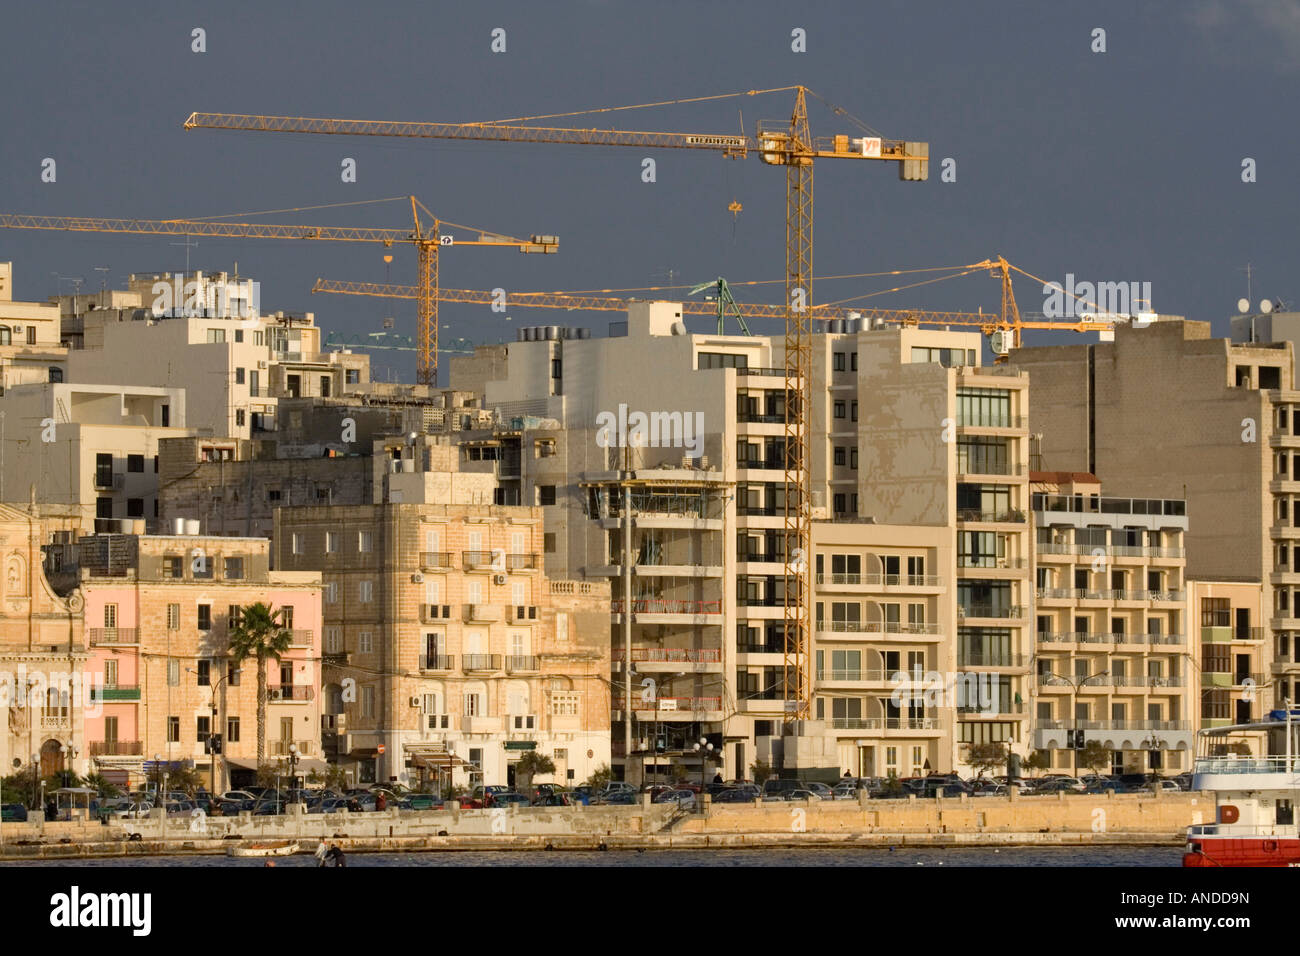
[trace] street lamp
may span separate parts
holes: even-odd
[[[217,695],[219,688],[229,679],[230,675],[229,669],[211,688],[211,696],[210,709],[211,713],[208,740],[208,749],[210,757],[210,769],[211,797],[214,802],[217,794],[216,782],[217,740],[221,736],[218,732],[218,716]],[[188,672],[197,674],[196,669],[186,668]]]
[[[700,755],[701,761],[701,791],[704,792],[705,784],[706,767],[708,754],[712,753],[714,749],[714,745],[708,741],[706,737],[701,736],[700,740],[693,745],[693,750]]]
[[[65,788],[70,786],[69,775],[71,771],[71,763],[79,754],[79,749],[71,742],[60,745],[60,752],[64,758],[64,766],[61,772],[61,777]]]
[[[1077,778],[1078,774],[1078,755],[1079,749],[1074,744],[1074,739],[1078,733],[1078,720],[1076,702],[1078,690],[1083,684],[1090,680],[1105,676],[1109,673],[1105,670],[1097,673],[1073,679],[1051,672],[1046,675],[1065,682],[1071,686],[1071,712],[1072,716],[1071,749],[1073,756],[1073,776]]]
[[[297,785],[296,768],[300,758],[298,749],[296,744],[291,743],[288,748],[289,754],[288,758],[290,774],[289,772],[291,788],[294,792],[293,803],[299,802],[300,794]]]
[[[43,800],[38,800],[37,784],[40,780],[39,763],[39,754],[32,753],[31,760],[33,769],[32,800],[35,809],[43,809]],[[43,781],[41,785],[43,790]]]

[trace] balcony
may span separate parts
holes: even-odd
[[[309,648],[314,646],[315,632],[311,629],[292,629],[289,631],[290,637],[290,647],[303,648]]]
[[[350,653],[346,651],[322,652],[321,660],[324,665],[333,665],[338,666],[347,664],[350,658]]]
[[[432,552],[422,551],[419,556],[420,567],[425,570],[449,570],[452,566],[452,552]]]
[[[463,620],[468,623],[489,623],[501,621],[504,613],[502,606],[493,604],[465,604],[463,608]]]
[[[143,752],[143,742],[138,740],[132,741],[112,740],[104,741],[90,741],[90,753],[91,757],[112,756],[141,756]]]
[[[540,658],[535,655],[506,655],[505,660],[505,668],[508,673],[533,672],[540,670]]]
[[[114,474],[105,472],[97,472],[93,480],[95,490],[121,490],[124,486],[125,474],[118,473]]]
[[[660,648],[633,648],[631,656],[634,663],[722,663],[722,649]],[[615,648],[612,652],[612,661],[621,663],[626,656],[624,648]]]
[[[500,655],[480,654],[467,654],[462,657],[464,671],[497,671],[502,669],[502,659]]]
[[[503,552],[481,551],[463,551],[462,556],[462,565],[465,570],[504,570],[504,556]]]
[[[905,636],[936,636],[942,634],[942,627],[937,623],[907,623],[895,621],[829,621],[819,620],[814,627],[818,632],[840,634],[875,634]]]
[[[996,667],[1019,668],[1026,666],[1027,662],[1026,656],[1022,654],[994,654],[972,653],[967,652],[958,654],[958,668],[975,667]]]
[[[535,553],[513,553],[505,555],[507,571],[514,572],[536,570],[538,567],[538,555]]]
[[[446,655],[420,655],[419,660],[419,669],[423,671],[446,671],[454,669],[454,656]]]
[[[997,415],[977,415],[972,418],[958,418],[957,429],[1011,429],[1022,430],[1026,428],[1028,419],[1023,416]]]
[[[71,730],[71,719],[69,715],[47,714],[43,714],[40,718],[39,725],[42,730],[50,731],[67,730]]]
[[[140,687],[131,685],[118,685],[99,687],[91,685],[91,701],[139,701],[141,697]]]
[[[276,740],[268,742],[272,744],[272,754],[281,757],[288,757],[291,752],[290,748],[295,746],[297,755],[301,757],[310,756],[313,752],[316,745],[314,741],[306,740]]]
[[[756,367],[742,366],[734,369],[738,377],[755,376],[780,378],[784,379],[787,375],[785,368]]]
[[[1269,676],[1258,672],[1226,672],[1203,670],[1201,675],[1203,687],[1245,687],[1251,684],[1260,687],[1269,682]]]
[[[1170,499],[1149,499],[1088,496],[1064,496],[1035,493],[1031,499],[1031,507],[1036,513],[1050,512],[1089,514],[1148,515],[1186,518],[1186,504],[1184,500]],[[1185,525],[1185,521],[1177,524]]]
[[[687,600],[664,598],[645,598],[632,600],[632,610],[635,615],[722,615],[721,600],[704,601],[700,600]],[[624,611],[625,602],[621,599],[611,600],[611,614],[621,615]]]
[[[138,632],[136,628],[89,628],[90,646],[103,645],[130,645],[138,643]]]
[[[830,723],[833,730],[901,732],[937,732],[943,729],[942,718],[928,717],[864,718],[858,717],[832,717]]]
[[[899,587],[904,588],[941,588],[944,583],[943,577],[938,575],[866,574],[841,573],[819,574],[815,576],[817,585],[834,587],[839,586],[864,586],[888,589]]]
[[[290,685],[274,685],[267,688],[268,701],[302,702],[314,700],[314,687],[310,685],[302,685],[292,684]]]
[[[638,698],[634,699],[632,710],[638,713],[649,711],[661,713],[678,712],[695,713],[717,711],[721,710],[721,697],[663,697],[647,701]]]

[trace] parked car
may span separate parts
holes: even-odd
[[[635,792],[630,790],[620,790],[611,792],[599,799],[601,804],[608,805],[634,805],[636,802],[636,796]]]
[[[836,785],[832,790],[832,799],[839,800],[857,800],[860,788],[854,782],[843,782]]]
[[[822,798],[811,790],[804,788],[799,789],[785,791],[780,798],[787,801],[818,801]]]
[[[762,791],[764,798],[771,796],[781,797],[787,792],[795,790],[807,790],[806,785],[801,781],[793,779],[770,779],[764,782]]]
[[[459,802],[460,809],[480,809],[484,808],[484,803],[482,799],[477,798],[470,794],[466,794],[456,798]]]
[[[714,803],[722,804],[743,803],[753,803],[756,798],[754,794],[748,791],[737,788],[729,788],[716,793],[712,798]]]
[[[821,799],[830,800],[834,799],[834,794],[832,788],[825,783],[815,782],[809,782],[805,787]]]
[[[413,792],[402,800],[410,810],[429,810],[442,809],[444,802],[442,798],[433,794]]]
[[[139,802],[132,802],[126,806],[110,812],[111,819],[140,819],[147,818],[154,806],[147,801]]]
[[[695,792],[687,789],[675,789],[661,793],[654,799],[654,803],[676,803],[680,808],[693,810],[697,805],[697,798]]]
[[[570,795],[564,792],[548,792],[541,795],[534,800],[533,805],[546,807],[565,806],[573,805],[573,800]]]
[[[510,788],[506,786],[498,785],[476,786],[470,795],[475,800],[479,802],[480,807],[488,807],[492,806],[492,801],[495,794],[508,792]]]
[[[1188,791],[1192,790],[1192,782],[1193,778],[1191,773],[1183,773],[1171,778],[1178,785],[1181,790]]]
[[[219,798],[222,801],[256,801],[256,796],[247,790],[230,790],[221,794]]]
[[[981,787],[975,791],[973,795],[977,797],[983,797],[1004,796],[1008,794],[1008,787],[1004,784],[1000,784],[994,783],[990,785]]]
[[[534,800],[550,793],[558,793],[564,791],[564,787],[560,784],[552,782],[531,785],[528,795]]]
[[[1178,783],[1171,779],[1160,779],[1148,784],[1145,789],[1152,791],[1178,792],[1182,790]]]
[[[14,803],[0,805],[0,822],[26,822],[28,813],[27,808],[21,804]]]
[[[337,797],[332,797],[320,800],[308,805],[307,812],[311,814],[318,813],[326,813],[345,812],[348,808],[348,802],[345,798]]]
[[[531,804],[529,797],[524,794],[513,791],[508,791],[503,793],[498,793],[493,796],[492,807],[527,806]]]

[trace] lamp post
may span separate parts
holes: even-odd
[[[1078,778],[1078,755],[1079,749],[1075,744],[1074,739],[1078,732],[1078,720],[1076,704],[1077,694],[1080,687],[1088,681],[1107,675],[1109,671],[1102,671],[1097,673],[1073,679],[1051,672],[1047,676],[1053,677],[1063,681],[1072,687],[1071,698],[1072,729],[1071,734],[1071,749],[1073,756],[1073,777]]]
[[[294,795],[292,802],[297,803],[300,796],[297,785],[296,768],[300,758],[298,749],[296,745],[291,743],[288,748],[289,752],[288,758],[289,768],[290,785]]]
[[[217,694],[220,687],[231,677],[228,669],[226,674],[221,677],[212,687],[211,691],[210,714],[211,712],[208,740],[208,747],[210,758],[210,770],[211,798],[214,802],[217,793],[216,782],[216,774],[217,754],[216,739],[221,736],[218,732],[218,717]],[[189,672],[197,675],[197,671],[191,668],[185,668]]]
[[[707,760],[708,754],[712,753],[714,749],[714,745],[708,741],[706,737],[702,736],[698,742],[693,745],[693,750],[700,755],[701,761],[701,792],[703,793],[705,786],[705,780]]]
[[[64,759],[64,766],[61,772],[61,777],[65,788],[70,786],[69,773],[76,773],[71,768],[71,763],[79,754],[78,748],[70,741],[65,744],[60,744],[60,752]]]
[[[37,787],[40,780],[39,763],[39,755],[34,753],[30,756],[33,769],[32,800],[35,809],[43,810],[43,802],[38,800],[38,796]]]

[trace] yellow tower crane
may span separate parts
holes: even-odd
[[[785,263],[785,491],[784,530],[787,560],[783,605],[784,646],[783,687],[787,718],[807,718],[811,707],[810,642],[811,495],[809,434],[812,282],[813,278],[813,166],[818,158],[897,161],[903,181],[928,179],[928,143],[887,140],[854,119],[865,135],[813,138],[809,125],[805,98],[813,92],[803,86],[787,87],[477,123],[439,123],[194,112],[185,120],[184,128],[371,136],[688,149],[718,152],[726,158],[741,159],[755,152],[765,163],[786,168]],[[788,122],[759,121],[755,134],[703,134],[526,125],[540,120],[771,93],[794,92],[794,105]],[[843,109],[831,107],[839,115],[851,118]]]
[[[217,238],[245,238],[286,239],[379,243],[390,248],[394,243],[411,242],[416,246],[419,266],[418,285],[413,288],[418,303],[419,323],[417,364],[418,382],[437,386],[438,370],[438,330],[437,313],[440,247],[456,245],[513,247],[524,253],[553,253],[558,251],[558,237],[534,235],[527,240],[480,232],[477,239],[461,239],[441,230],[445,223],[432,215],[416,197],[410,196],[413,227],[395,229],[363,227],[341,227],[298,224],[294,225],[183,219],[145,220],[0,214],[0,228],[162,235],[205,236]],[[429,216],[428,222],[420,222],[421,209]]]

